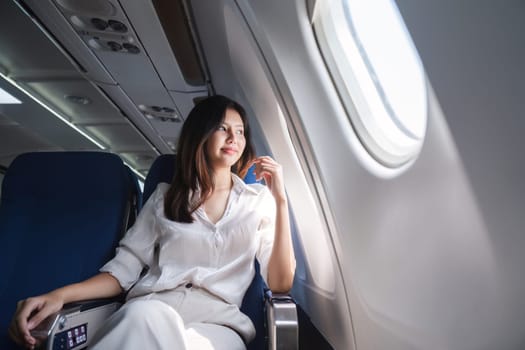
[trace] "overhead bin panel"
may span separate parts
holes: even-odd
[[[0,65],[3,73],[16,80],[25,80],[28,76],[42,78],[53,76],[81,79],[81,75],[68,59],[58,51],[55,45],[47,39],[43,32],[36,27],[31,19],[23,13],[17,5],[10,1],[2,2],[0,13],[0,21],[1,25],[0,36]]]
[[[199,54],[181,1],[163,0],[155,0],[151,2],[146,2],[139,0],[129,0],[122,3],[123,8],[141,40],[141,42],[168,92],[176,103],[178,115],[177,122],[185,119],[194,105],[197,99],[208,96],[208,86],[209,82],[203,68],[204,64]],[[168,134],[174,128],[180,129],[180,125],[168,125],[163,115],[152,117],[151,107],[159,106],[164,107],[158,103],[154,105],[150,104],[146,116],[155,128],[160,128],[163,137],[168,137],[171,149],[178,138]],[[144,111],[144,105],[140,106]]]
[[[0,164],[7,168],[12,161],[19,153],[33,151],[36,144],[36,146],[43,151],[55,151],[62,150],[62,148],[57,146],[45,139],[41,137],[29,129],[24,127],[11,119],[3,116],[1,111],[0,114]],[[17,150],[17,152],[13,152],[13,150]]]
[[[150,134],[148,138],[161,152],[169,138],[171,150],[180,130],[180,124],[193,106],[195,98],[207,96],[209,83],[205,76],[182,4],[178,2],[155,1],[155,5],[149,2],[130,0],[121,4],[116,0],[96,0],[89,2],[74,0],[29,0],[27,3],[46,27],[51,31],[82,66],[95,68],[85,69],[87,78],[95,82],[106,92],[116,91],[109,86],[119,86],[118,98],[113,100],[145,135]],[[148,132],[149,126],[154,128],[157,134]],[[162,13],[163,24],[157,14]],[[119,92],[123,92],[129,98],[124,98]],[[157,135],[167,138],[161,141]],[[176,25],[170,24],[174,20]]]
[[[136,105],[156,105],[165,106],[176,110],[176,107],[148,56],[131,24],[117,2],[113,3],[106,1],[98,1],[97,11],[91,9],[96,6],[85,6],[78,1],[57,0],[58,8],[69,22],[72,28],[80,38],[98,58],[99,62],[108,70],[114,79],[128,95]],[[176,62],[174,62],[172,69],[176,69]]]
[[[184,93],[173,91],[169,91],[170,94],[175,101],[177,101],[178,107],[183,119],[187,119],[186,118],[193,107],[200,100],[208,96],[208,91],[198,91],[190,93]]]
[[[128,0],[122,3],[123,8],[130,21],[133,23],[133,27],[167,89],[172,91],[183,92],[207,91],[205,74],[197,50],[197,46],[194,42],[190,27],[181,1],[165,0],[144,1],[140,0]]]
[[[113,86],[109,85],[103,86],[99,86],[104,92],[116,105],[120,107],[123,113],[128,116],[129,119],[136,128],[140,129],[141,132],[160,153],[170,153],[173,151],[159,135],[163,129],[157,130],[147,118],[145,118],[145,114],[139,107],[132,103],[129,96],[118,86]]]
[[[125,122],[125,120],[118,109],[112,104],[107,102],[106,98],[100,93],[92,83],[83,79],[73,80],[64,80],[55,79],[51,80],[41,80],[24,82],[24,86],[37,95],[42,97],[47,102],[49,106],[58,111],[66,118],[75,125]]]
[[[117,84],[111,75],[99,61],[94,53],[87,45],[83,44],[78,35],[72,30],[71,25],[51,0],[25,0],[24,4],[28,6],[29,14],[35,21],[39,25],[44,25],[45,32],[52,33],[49,38],[60,48],[67,52],[67,56],[77,68],[91,79],[97,82],[108,84]],[[76,3],[81,3],[77,0]],[[99,1],[92,1],[96,3]]]

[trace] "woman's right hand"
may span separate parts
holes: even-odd
[[[19,301],[17,305],[17,309],[12,319],[9,329],[9,334],[16,343],[30,349],[34,349],[43,340],[34,338],[29,332],[36,327],[45,319],[52,314],[61,310],[64,303],[63,298],[57,293],[51,292],[49,293]]]

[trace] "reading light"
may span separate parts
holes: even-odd
[[[83,105],[87,105],[91,103],[91,100],[88,98],[83,96],[73,95],[66,95],[63,97],[67,100],[77,104]]]
[[[21,104],[22,102],[4,90],[0,87],[0,104]]]

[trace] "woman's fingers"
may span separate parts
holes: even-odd
[[[280,169],[281,166],[270,157],[266,156],[263,156],[258,158],[253,162],[256,164],[255,171],[256,175],[261,175],[264,173],[273,174]]]
[[[25,344],[23,340],[23,337],[21,337],[16,326],[12,326],[14,325],[12,323],[8,329],[8,333],[12,340],[13,339],[18,345],[22,346],[26,345]]]
[[[268,156],[263,156],[258,158],[253,162],[256,164],[255,169],[255,175],[257,180],[264,179],[273,196],[277,199],[285,198],[285,194],[283,178],[282,171],[282,166],[278,163],[272,158]]]
[[[36,327],[46,318],[53,313],[58,311],[62,306],[62,301],[54,297],[50,294],[29,298],[18,303],[16,311],[9,328],[9,334],[17,343],[28,348],[34,348],[40,342],[31,335],[30,331]]]
[[[31,336],[28,321],[33,313],[37,311],[41,307],[39,301],[33,298],[30,298],[25,300],[18,302],[17,309],[14,316],[9,328],[9,334],[17,344],[30,348],[34,347],[37,341]]]

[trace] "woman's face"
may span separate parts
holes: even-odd
[[[211,135],[208,140],[206,149],[208,158],[213,169],[224,168],[231,168],[240,158],[245,148],[246,142],[244,134],[244,124],[238,112],[233,109],[227,109],[223,121]]]

